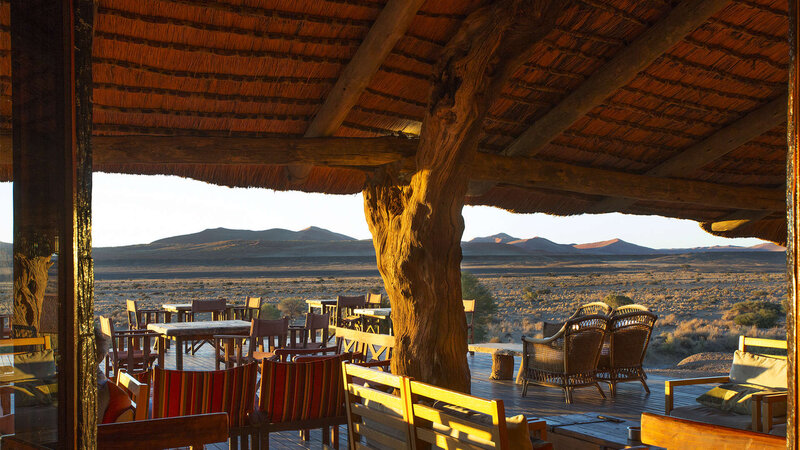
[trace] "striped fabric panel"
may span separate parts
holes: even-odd
[[[258,409],[267,416],[269,423],[277,423],[329,417],[344,416],[344,394],[341,370],[341,362],[347,359],[347,355],[334,355],[327,358],[309,362],[277,362],[266,359],[262,360],[259,404]]]
[[[257,369],[257,362],[221,371],[188,371],[166,370],[157,367],[153,369],[153,399],[152,418],[161,418],[220,412],[228,412],[229,427],[241,427],[249,424],[248,416],[254,410]]]

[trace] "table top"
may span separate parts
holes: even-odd
[[[367,316],[371,317],[382,318],[388,318],[391,314],[391,308],[364,308],[360,309],[354,309],[353,312],[354,314]]]
[[[185,322],[163,323],[152,323],[148,325],[148,329],[167,336],[187,336],[202,335],[225,334],[245,334],[249,332],[251,324],[247,321],[237,320],[222,320],[218,321],[203,321]]]
[[[639,423],[627,420],[616,422],[604,420],[599,417],[614,417],[606,414],[590,413],[576,414],[542,417],[546,420],[548,432],[560,434],[596,444],[613,448],[623,448],[628,445],[635,445],[640,443],[627,440],[627,427],[640,425]]]
[[[522,356],[522,343],[487,343],[476,343],[468,345],[468,350],[473,352],[493,354],[502,351],[508,354],[512,354],[515,356]]]
[[[179,304],[162,304],[162,308],[165,310],[173,312],[184,311],[191,311],[192,305],[191,303],[181,303]]]
[[[323,305],[334,305],[337,303],[337,299],[311,299],[309,300],[305,300],[306,303],[311,306],[321,307]]]

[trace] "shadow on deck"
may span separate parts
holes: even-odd
[[[664,413],[664,381],[669,378],[661,376],[649,376],[648,383],[652,394],[647,395],[639,382],[623,383],[618,385],[616,398],[611,398],[606,385],[600,384],[608,398],[604,400],[593,386],[574,390],[572,404],[565,404],[563,390],[556,388],[531,385],[525,398],[521,397],[522,387],[513,381],[497,381],[488,379],[491,372],[491,355],[477,353],[473,356],[467,356],[472,373],[472,394],[481,397],[503,399],[507,416],[523,414],[529,418],[582,413],[597,413],[638,422],[641,412]],[[302,441],[298,432],[292,431],[270,434],[270,448],[298,448],[318,449],[322,447],[320,430],[312,430],[309,441]],[[185,355],[183,367],[187,370],[213,370],[214,366],[212,353],[210,347],[206,345],[195,356]],[[684,386],[675,393],[674,402],[676,407],[695,404],[695,398],[708,390],[707,386]],[[347,448],[347,427],[343,425],[340,429],[340,448]],[[166,368],[174,368],[174,347],[166,354]],[[227,449],[227,445],[206,446],[206,448]],[[515,358],[515,364],[519,364],[519,358]]]

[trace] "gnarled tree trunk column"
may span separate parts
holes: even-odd
[[[411,376],[418,380],[466,392],[470,391],[470,376],[466,358],[466,330],[460,285],[461,241],[464,225],[461,213],[483,119],[493,99],[497,97],[506,80],[529,56],[531,48],[552,29],[559,12],[566,2],[534,0],[507,0],[494,3],[471,13],[445,48],[437,66],[416,158],[416,170],[406,183],[394,168],[383,169],[369,180],[364,190],[365,211],[376,251],[378,267],[382,275],[392,306],[392,317],[396,342],[392,362],[392,372]]]

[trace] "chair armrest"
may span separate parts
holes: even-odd
[[[522,338],[523,341],[533,344],[550,344],[563,336],[566,327],[562,327],[560,331],[552,336],[545,338],[532,338],[524,336]]]
[[[546,440],[547,434],[546,421],[541,419],[528,419],[528,430],[530,435],[537,437],[542,440]]]
[[[159,336],[162,334],[152,330],[120,330],[118,331],[114,331],[114,336],[132,336],[136,337],[151,336]]]
[[[773,426],[773,418],[774,404],[782,402],[788,402],[788,392],[764,392],[762,393],[754,393],[751,397],[752,402],[751,411],[752,424],[751,426],[753,430],[765,433],[769,433]],[[762,404],[767,408],[766,414],[763,413]]]
[[[330,347],[312,348],[304,349],[300,348],[296,349],[290,348],[283,348],[275,349],[273,353],[282,361],[290,360],[293,355],[295,357],[300,356],[315,355],[331,353],[336,354],[338,349],[335,345]]]
[[[673,391],[675,387],[682,386],[704,384],[716,384],[730,382],[730,376],[717,376],[713,377],[705,377],[685,379],[665,380],[665,414],[668,416],[673,408]]]

